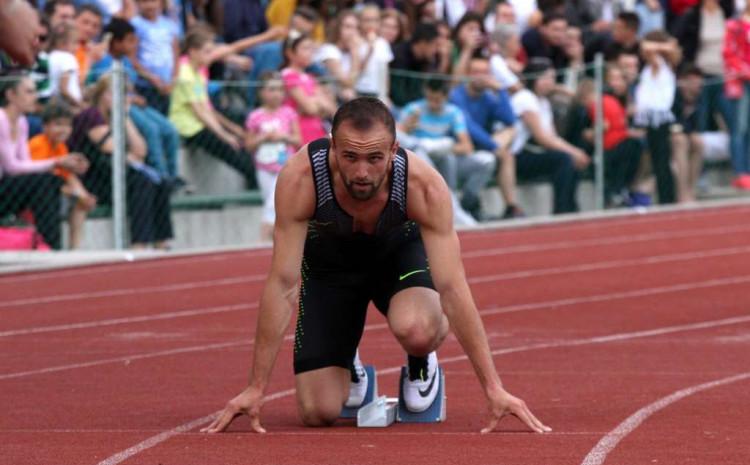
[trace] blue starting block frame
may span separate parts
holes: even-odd
[[[378,397],[378,392],[377,373],[374,366],[365,364],[364,369],[368,377],[368,385],[365,397],[361,405],[357,407],[343,407],[339,418],[350,418],[357,419],[357,414],[360,408],[370,403]]]
[[[404,403],[403,382],[408,375],[408,371],[406,367],[402,367],[401,374],[399,381],[399,398],[396,416],[396,421],[402,423],[433,423],[445,421],[446,415],[445,375],[441,367],[437,368],[438,372],[435,376],[439,376],[439,383],[438,392],[432,405],[426,410],[422,412],[410,412]]]

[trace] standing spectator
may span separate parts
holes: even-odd
[[[725,94],[730,104],[732,117],[727,121],[730,131],[730,140],[732,164],[736,176],[732,184],[739,189],[750,190],[750,63],[750,2],[748,2],[741,16],[727,21],[723,53],[726,79],[725,88]]]
[[[271,240],[275,218],[274,203],[274,194],[277,177],[288,157],[292,155],[300,143],[300,132],[297,113],[288,106],[282,106],[284,98],[284,84],[279,73],[269,73],[263,77],[260,92],[261,107],[250,113],[245,123],[247,134],[245,141],[245,149],[254,154],[257,181],[263,198],[263,211],[261,223],[261,240]]]
[[[66,156],[69,152],[65,142],[71,133],[73,117],[73,113],[67,106],[57,103],[51,103],[43,109],[41,116],[44,126],[43,132],[29,140],[29,149],[32,160],[38,160],[57,159]],[[96,197],[89,192],[75,173],[62,169],[58,169],[54,173],[64,180],[61,192],[70,198],[72,203],[68,219],[69,225],[69,249],[78,249],[83,239],[84,224],[89,212],[95,208],[97,201]]]
[[[468,212],[476,219],[480,219],[482,215],[479,194],[491,177],[495,166],[495,156],[487,152],[474,153],[474,148],[470,138],[463,113],[458,107],[448,102],[448,83],[443,80],[431,79],[426,82],[424,93],[425,97],[409,104],[403,109],[397,126],[401,134],[401,138],[406,148],[430,157],[452,191],[457,191],[462,185],[461,207]]]
[[[50,39],[50,51],[48,59],[49,68],[51,96],[59,96],[77,112],[83,108],[83,97],[80,83],[78,63],[74,54],[77,46],[77,34],[74,24],[64,23],[53,30]]]
[[[129,97],[132,103],[128,112],[142,137],[146,139],[147,145],[147,163],[153,167],[170,183],[174,183],[175,187],[183,185],[184,181],[178,177],[178,160],[179,138],[178,132],[166,117],[154,108],[149,106],[147,100],[141,95],[131,92]],[[128,21],[118,18],[114,18],[104,31],[111,36],[110,42],[109,53],[92,66],[88,81],[93,82],[112,69],[115,60],[121,60],[127,78],[128,88],[133,91],[138,78],[136,69],[129,57],[134,56],[137,48],[137,38],[135,34],[135,29]]]
[[[338,100],[344,102],[352,99],[357,95],[354,88],[362,70],[364,62],[369,60],[372,53],[372,47],[365,56],[361,55],[360,48],[364,44],[359,32],[359,21],[356,13],[352,10],[340,10],[336,18],[329,24],[327,36],[328,41],[319,47],[313,59],[323,65],[332,79],[335,87]]]
[[[532,59],[523,73],[528,77],[526,81],[526,89],[518,90],[511,98],[511,103],[518,120],[516,124],[516,133],[511,150],[516,156],[517,177],[527,179],[542,176],[550,176],[552,180],[554,195],[553,213],[569,213],[578,210],[576,195],[578,176],[577,169],[584,169],[590,162],[588,155],[580,149],[570,144],[558,135],[555,128],[551,103],[548,99],[555,89],[555,71],[550,61],[545,59]]]
[[[556,69],[562,69],[568,67],[569,59],[564,49],[567,38],[566,34],[568,26],[568,22],[563,14],[552,11],[544,14],[544,18],[540,27],[530,29],[525,32],[522,37],[522,44],[528,58],[548,58]]]
[[[497,183],[500,188],[506,207],[502,218],[512,218],[524,216],[522,210],[518,207],[515,194],[516,186],[516,173],[515,158],[510,149],[513,137],[516,119],[507,94],[500,83],[491,78],[489,59],[476,55],[469,63],[468,73],[469,81],[454,88],[450,94],[450,101],[462,110],[466,121],[469,134],[475,147],[481,150],[492,152],[498,158]]]
[[[169,118],[172,123],[189,148],[203,148],[210,155],[220,159],[245,176],[249,186],[255,185],[254,172],[249,155],[241,150],[241,141],[244,136],[244,130],[212,107],[208,95],[207,67],[211,62],[214,45],[212,33],[199,28],[189,32],[185,39],[186,58],[181,60],[170,103]]]
[[[33,213],[37,229],[48,245],[55,249],[61,249],[61,230],[59,221],[61,180],[52,173],[53,169],[63,168],[82,175],[88,168],[88,163],[79,155],[68,155],[56,159],[37,161],[31,159],[28,146],[28,126],[24,114],[33,111],[36,105],[36,92],[34,82],[24,75],[0,76],[0,216],[19,212],[29,207]]]
[[[95,62],[101,59],[107,52],[109,45],[105,40],[100,43],[95,42],[101,33],[102,25],[102,16],[100,11],[94,4],[83,4],[77,11],[75,19],[75,24],[78,34],[78,45],[75,52],[75,56],[79,66],[80,85],[84,85],[87,76],[91,66]]]
[[[622,12],[617,17],[612,25],[611,33],[606,31],[596,35],[586,44],[584,56],[587,63],[592,62],[596,54],[603,53],[605,60],[610,61],[614,59],[621,53],[625,52],[638,55],[639,53],[639,38],[638,34],[640,23],[639,16],[632,12]]]
[[[133,64],[139,75],[138,80],[135,84],[138,91],[146,100],[150,107],[154,108],[163,114],[168,113],[169,103],[169,96],[173,89],[174,80],[177,70],[177,60],[179,55],[178,30],[177,24],[163,15],[161,0],[137,0],[139,15],[134,17],[131,22],[135,29],[138,39],[137,60],[133,60]]]
[[[360,47],[360,54],[370,59],[365,59],[360,77],[356,84],[355,89],[360,96],[374,96],[388,103],[389,83],[388,67],[394,57],[390,45],[380,34],[380,9],[375,4],[367,4],[359,11],[360,29],[364,42]]]
[[[284,105],[294,109],[299,115],[299,122],[302,144],[324,137],[328,132],[324,125],[324,118],[331,118],[336,110],[336,104],[333,96],[326,88],[319,86],[313,76],[304,71],[312,62],[314,44],[308,36],[291,33],[285,44],[284,51],[287,65],[281,72],[287,93]]]
[[[408,103],[423,96],[423,82],[420,78],[409,75],[410,72],[434,72],[437,68],[437,43],[438,33],[437,28],[434,24],[426,23],[418,23],[410,40],[396,45],[394,51],[394,60],[390,63],[391,75],[391,83],[390,96],[393,103],[396,107],[402,107]]]
[[[125,117],[125,144],[127,149],[126,194],[130,224],[130,241],[134,249],[144,249],[151,245],[158,249],[169,249],[168,242],[173,236],[169,198],[170,186],[143,164],[147,151],[146,143],[131,120]],[[91,168],[82,179],[87,189],[96,196],[101,204],[112,205],[112,172],[111,157],[114,151],[114,146],[110,124],[112,108],[111,76],[103,76],[92,89],[92,106],[80,113],[74,118],[73,129],[68,145],[72,150],[83,153],[91,161]]]
[[[676,89],[676,78],[672,67],[680,61],[680,51],[676,41],[663,31],[653,31],[645,36],[641,48],[641,54],[645,63],[635,93],[635,125],[646,129],[647,143],[657,184],[659,202],[663,204],[674,203],[676,198],[674,178],[671,167],[672,149],[670,128],[676,120],[672,111]]]

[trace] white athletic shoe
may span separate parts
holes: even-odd
[[[427,367],[420,370],[420,373],[410,373],[404,378],[403,385],[403,399],[407,409],[412,412],[418,413],[427,410],[434,402],[438,392],[440,380],[437,374],[438,361],[436,352],[432,351],[427,357]]]
[[[350,382],[349,396],[345,404],[345,407],[352,408],[360,407],[364,401],[366,396],[369,382],[367,373],[359,357],[358,350],[354,360],[354,369],[358,378],[358,382]]]

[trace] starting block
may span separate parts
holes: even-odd
[[[361,406],[357,407],[343,407],[340,417],[343,418],[358,418],[358,411],[374,401],[378,396],[377,374],[373,365],[366,365],[364,368],[368,377],[368,386],[366,395]]]
[[[397,416],[396,421],[403,423],[432,423],[445,421],[446,417],[445,377],[442,368],[438,366],[436,376],[439,381],[438,392],[432,405],[426,410],[422,412],[413,412],[408,410],[403,399],[403,381],[408,375],[407,368],[402,366],[401,375],[399,382],[399,392]]]
[[[381,396],[360,408],[357,413],[357,427],[386,427],[392,424],[396,419],[396,406],[399,400],[395,398],[388,398],[385,396]]]

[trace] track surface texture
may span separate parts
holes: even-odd
[[[226,434],[206,435],[198,432],[246,382],[260,294],[271,257],[267,249],[0,276],[0,462],[4,465],[229,464],[506,464],[521,465],[750,464],[750,206],[740,206],[643,215],[525,228],[462,233],[461,244],[467,275],[487,329],[496,364],[507,389],[525,399],[537,416],[555,430],[544,436],[527,432],[516,418],[505,418],[495,433],[479,435],[487,420],[483,395],[458,342],[451,335],[438,352],[447,377],[448,419],[444,424],[396,425],[386,429],[357,429],[350,420],[325,429],[304,429],[297,418],[291,362],[291,325],[267,393],[262,419],[268,435],[252,434],[247,418],[237,419]],[[391,396],[397,395],[398,370],[406,359],[378,313],[370,310],[360,352],[364,361],[378,367],[380,391]]]

